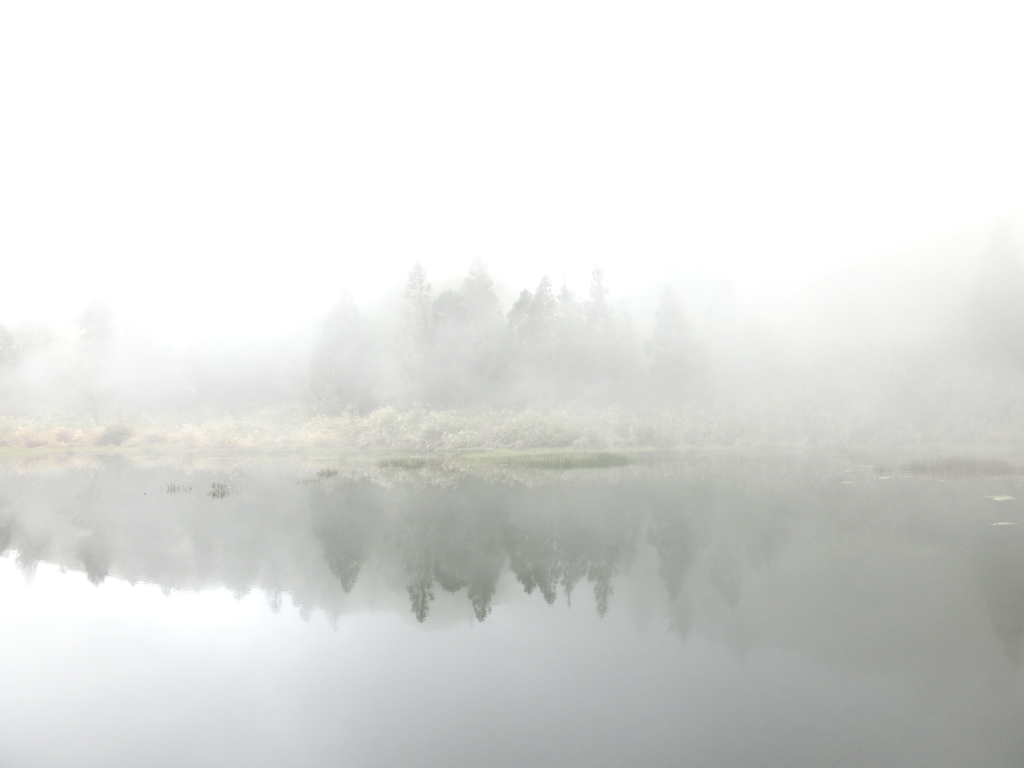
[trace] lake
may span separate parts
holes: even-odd
[[[893,472],[840,457],[653,455],[623,466],[570,466],[513,460],[471,465],[415,459],[372,462],[199,459],[145,463],[114,456],[0,464],[0,766],[1024,766],[1024,484],[1018,477],[945,477]]]

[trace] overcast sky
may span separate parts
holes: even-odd
[[[92,300],[106,300],[123,323],[164,338],[256,336],[308,323],[348,290],[365,305],[399,282],[417,260],[435,280],[463,272],[476,256],[513,287],[533,287],[544,272],[584,292],[590,267],[600,264],[619,293],[637,292],[667,280],[734,278],[740,285],[780,287],[811,272],[1018,213],[1024,205],[1023,25],[1018,3],[839,3],[447,2],[47,2],[0,4],[0,322],[10,325],[29,318],[60,322],[78,316]]]

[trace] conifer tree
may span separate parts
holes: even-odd
[[[14,339],[11,333],[2,325],[0,325],[0,366],[13,361],[14,357]]]
[[[646,350],[650,359],[650,370],[653,388],[662,396],[678,396],[692,377],[694,370],[695,345],[690,327],[671,288],[666,287],[655,314],[656,325],[652,337],[646,344]]]
[[[612,332],[612,312],[607,302],[607,290],[604,285],[602,270],[595,268],[592,272],[592,280],[589,294],[589,298],[584,307],[585,317],[590,330],[599,336],[606,337]]]
[[[526,320],[528,337],[531,344],[539,346],[546,346],[552,341],[556,308],[556,304],[550,279],[545,275],[541,280],[530,302],[527,312]]]
[[[422,344],[429,338],[431,327],[431,286],[427,281],[426,272],[418,262],[410,272],[407,282],[403,312],[408,338],[415,344]]]
[[[502,316],[499,300],[494,290],[493,282],[485,265],[478,259],[473,262],[463,283],[462,292],[468,317],[478,331],[491,330],[501,324]]]
[[[320,340],[314,352],[311,370],[311,389],[318,403],[329,410],[343,409],[351,407],[363,412],[370,410],[378,404],[376,390],[379,384],[380,365],[373,341],[371,330],[359,311],[350,295],[345,293],[325,320]]]

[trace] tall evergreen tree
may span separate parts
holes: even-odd
[[[556,304],[550,279],[545,275],[541,280],[530,302],[526,316],[526,331],[530,344],[538,346],[546,346],[550,344],[553,338]]]
[[[693,376],[695,368],[695,344],[690,327],[671,288],[666,287],[655,313],[656,325],[652,336],[645,346],[650,360],[651,383],[656,392],[663,396],[679,396]]]
[[[462,292],[468,323],[462,342],[463,348],[461,355],[465,368],[467,401],[471,403],[488,402],[496,403],[500,400],[504,377],[501,357],[502,349],[502,337],[505,325],[505,319],[490,276],[486,267],[477,259],[471,266],[462,286]]]
[[[0,325],[0,366],[13,361],[14,357],[14,339],[11,333],[2,325]]]
[[[451,289],[442,292],[433,302],[431,309],[431,326],[434,330],[457,327],[467,324],[469,318],[465,300],[457,291]]]
[[[494,290],[493,282],[485,265],[479,260],[474,260],[466,277],[463,282],[462,294],[469,319],[478,330],[492,330],[501,324],[502,316],[499,300]]]
[[[517,299],[513,304],[507,316],[508,328],[509,332],[518,341],[524,338],[529,309],[533,296],[529,290],[523,289]]]
[[[1024,271],[1018,249],[1007,232],[997,232],[982,262],[977,281],[974,299],[970,309],[968,342],[974,357],[987,363],[1024,365]]]
[[[595,268],[592,272],[592,280],[589,294],[589,298],[584,307],[585,317],[588,325],[592,332],[600,336],[607,337],[612,331],[612,311],[607,302],[607,290],[604,285],[603,274],[600,269]]]
[[[557,313],[560,321],[563,325],[574,324],[580,318],[580,308],[575,296],[563,280],[557,299]]]
[[[422,344],[429,338],[431,327],[432,286],[427,282],[426,272],[418,262],[410,272],[406,285],[403,314],[408,337],[413,344]]]
[[[311,389],[318,403],[329,410],[352,408],[362,412],[370,410],[378,404],[377,392],[380,382],[382,364],[371,331],[350,295],[345,293],[325,320],[320,340],[314,352],[311,370]]]

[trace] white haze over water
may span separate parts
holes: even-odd
[[[690,301],[711,302],[724,284],[736,300],[798,314],[791,297],[841,295],[846,274],[879,286],[869,272],[906,249],[979,252],[997,220],[1015,221],[1024,203],[1024,107],[1018,95],[1024,56],[1021,6],[1009,3],[550,3],[135,3],[4,3],[0,15],[0,323],[71,322],[94,301],[107,302],[123,328],[171,342],[281,339],[318,321],[347,289],[363,307],[395,291],[418,260],[436,285],[462,274],[476,257],[512,292],[534,287],[543,273],[585,294],[592,266],[601,266],[614,293],[641,308],[668,280]]]

